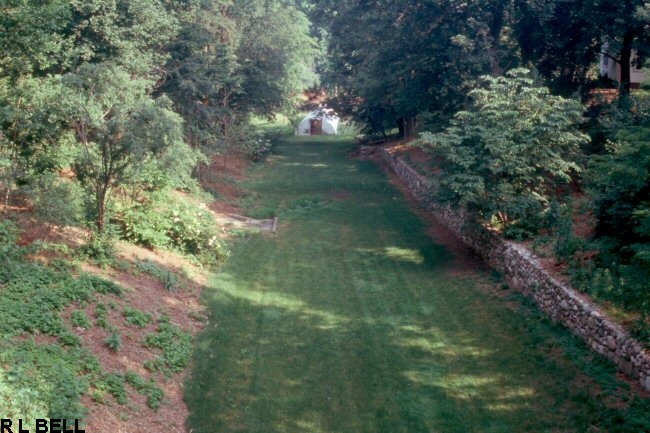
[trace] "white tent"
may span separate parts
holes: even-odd
[[[339,122],[338,116],[331,109],[319,108],[306,116],[299,125],[296,131],[296,135],[336,135]]]

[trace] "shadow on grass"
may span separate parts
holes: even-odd
[[[513,342],[499,343],[500,336],[475,335],[461,323],[475,320],[437,322],[422,309],[419,314],[382,314],[365,311],[362,303],[356,305],[357,311],[338,311],[311,304],[281,291],[254,289],[232,275],[222,274],[216,283],[219,288],[210,301],[216,322],[198,340],[194,374],[202,377],[192,382],[187,394],[194,416],[190,423],[196,432],[392,432],[543,431],[563,424],[549,412],[555,401],[544,401],[545,388],[555,379],[535,365],[529,366],[525,355],[513,349]]]
[[[260,195],[263,206],[286,210],[288,219],[275,237],[249,237],[235,244],[231,259],[205,294],[212,321],[197,340],[192,379],[188,380],[185,395],[192,414],[188,423],[194,432],[321,433],[516,432],[559,432],[585,429],[602,405],[575,388],[576,378],[583,376],[579,367],[567,360],[556,335],[565,335],[532,314],[506,308],[506,301],[476,288],[477,284],[489,284],[489,276],[468,268],[467,279],[449,275],[450,254],[425,236],[425,227],[378,169],[368,162],[351,162],[347,156],[351,143],[333,140],[294,141],[277,149],[286,164],[263,166],[264,174],[248,184]],[[349,190],[349,197],[341,201],[322,203],[313,197],[326,197],[333,190]],[[292,203],[317,203],[312,206],[291,207]]]

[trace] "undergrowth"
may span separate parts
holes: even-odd
[[[105,395],[112,395],[119,403],[126,404],[128,400],[124,387],[125,382],[147,398],[149,406],[154,409],[160,407],[164,392],[152,381],[142,378],[131,372],[124,375],[106,373],[95,356],[81,345],[81,341],[60,315],[69,306],[75,304],[82,307],[70,311],[70,326],[89,330],[94,324],[83,309],[85,305],[95,303],[95,324],[109,332],[104,344],[116,351],[122,347],[120,332],[109,322],[108,311],[118,307],[109,297],[121,298],[123,290],[117,284],[96,276],[77,272],[72,264],[62,259],[53,259],[49,267],[29,259],[30,255],[45,249],[65,251],[58,247],[45,244],[34,244],[27,247],[17,246],[18,229],[11,221],[0,222],[0,318],[0,417],[5,418],[20,418],[25,420],[26,427],[32,429],[35,418],[83,419],[87,412],[80,400],[88,392],[96,401],[103,401]],[[161,368],[179,372],[186,364],[191,348],[189,335],[166,323],[161,323],[159,332],[147,337],[147,345],[161,348],[163,353],[155,364]],[[128,307],[124,311],[125,321],[144,327],[151,319],[150,315]],[[47,336],[46,343],[36,340],[37,335]],[[106,295],[104,302],[98,302],[98,295]],[[108,255],[97,254],[105,259]]]
[[[162,352],[155,360],[146,362],[145,367],[152,371],[159,371],[167,376],[174,372],[181,372],[188,364],[192,353],[191,335],[177,326],[170,323],[167,317],[160,317],[157,331],[146,335],[143,342],[145,347],[154,347],[162,350]]]
[[[179,280],[175,273],[151,261],[147,260],[148,261],[140,261],[136,263],[137,270],[145,273],[159,280],[163,285],[165,289],[171,292],[175,292],[182,288]]]

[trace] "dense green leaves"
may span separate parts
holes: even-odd
[[[479,0],[462,3],[443,0],[420,2],[403,0],[391,2],[373,1],[318,2],[311,14],[328,30],[327,40],[329,44],[328,61],[324,68],[324,81],[329,85],[334,97],[333,102],[342,113],[351,115],[370,132],[383,132],[398,127],[408,134],[413,132],[413,121],[420,113],[431,112],[440,120],[446,118],[463,106],[468,82],[485,73],[498,73],[505,67],[511,67],[516,61],[508,34],[512,7],[509,1],[488,2]]]
[[[567,183],[572,172],[580,170],[574,160],[581,144],[589,139],[575,128],[581,119],[582,108],[579,102],[551,95],[547,88],[536,86],[527,69],[511,70],[505,77],[482,77],[482,86],[470,92],[472,103],[469,110],[458,112],[445,130],[436,134],[422,133],[422,142],[445,161],[441,165],[440,194],[447,200],[466,205],[472,210],[479,211],[486,219],[497,213],[503,221],[528,217],[546,206],[557,185],[562,182]]]
[[[200,2],[182,11],[180,15],[182,28],[179,37],[167,46],[170,57],[168,65],[169,75],[159,90],[168,94],[175,101],[175,107],[186,121],[186,137],[191,144],[212,152],[245,146],[252,138],[246,131],[250,115],[271,117],[280,112],[291,112],[295,107],[295,102],[304,89],[314,84],[316,79],[313,69],[316,42],[309,36],[310,23],[302,12],[278,0],[261,0],[244,2],[230,2],[226,1]]]
[[[247,2],[136,0],[47,1],[11,0],[0,8],[0,177],[8,204],[14,187],[27,185],[29,191],[45,191],[36,184],[50,172],[71,169],[90,195],[89,212],[98,231],[103,231],[112,191],[130,188],[135,191],[147,190],[152,182],[187,188],[194,184],[190,177],[201,155],[187,145],[210,152],[223,150],[228,147],[245,147],[256,138],[246,132],[249,117],[254,114],[270,117],[279,111],[288,110],[303,89],[314,82],[313,63],[315,45],[309,34],[310,23],[302,12],[277,0],[260,0]]]

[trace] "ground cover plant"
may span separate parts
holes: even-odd
[[[372,161],[354,161],[349,156],[355,145],[350,139],[292,138],[275,147],[266,165],[254,166],[244,187],[258,193],[256,206],[282,214],[276,235],[251,235],[235,240],[232,255],[204,293],[212,324],[197,338],[192,375],[184,391],[191,411],[189,425],[194,431],[311,432],[353,431],[357,432],[472,431],[604,431],[635,432],[648,423],[649,400],[636,397],[629,385],[616,378],[614,365],[596,356],[562,328],[550,324],[525,301],[510,292],[476,264],[456,261],[449,251],[426,236],[427,225],[409,209],[406,200]]]
[[[88,272],[116,274],[110,267],[102,268],[78,261],[79,257],[67,245],[36,242],[23,246],[17,244],[20,231],[13,222],[0,222],[0,252],[4,263],[0,274],[0,301],[3,319],[0,325],[0,398],[3,418],[25,419],[28,427],[33,428],[34,418],[52,418],[81,419],[82,425],[96,426],[97,419],[90,419],[88,409],[97,414],[98,407],[106,406],[108,413],[122,406],[129,408],[135,404],[130,396],[136,393],[145,397],[145,404],[153,411],[165,410],[167,383],[179,380],[177,375],[187,364],[191,347],[191,334],[175,325],[162,325],[160,333],[153,325],[136,338],[131,330],[146,328],[152,320],[152,315],[127,304],[133,295],[133,287],[119,285],[112,280]],[[110,357],[131,358],[134,350],[151,363],[153,373],[130,371],[126,368],[116,367]],[[134,266],[123,260],[121,275],[131,278]],[[146,306],[158,312],[160,307],[150,303]],[[167,270],[177,280],[182,277]],[[87,395],[97,405],[89,405]],[[161,273],[164,268],[158,264],[156,270]],[[128,413],[127,409],[117,409],[122,413]],[[114,256],[108,264],[117,262]],[[135,263],[154,263],[142,260]]]
[[[35,417],[65,418],[69,419],[82,418],[86,415],[80,399],[92,387],[103,387],[109,378],[91,352],[82,346],[80,340],[68,327],[59,313],[71,303],[91,301],[98,294],[119,296],[123,290],[114,283],[88,274],[75,276],[67,269],[58,271],[26,259],[30,249],[16,246],[18,231],[13,222],[0,222],[0,250],[4,259],[0,277],[0,302],[3,320],[0,326],[0,355],[4,366],[1,371],[3,387],[3,416],[26,416],[30,426]],[[91,327],[86,315],[75,309],[72,322],[78,326]],[[46,336],[45,342],[38,342],[34,339],[39,336]]]

